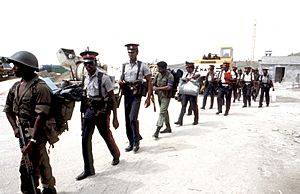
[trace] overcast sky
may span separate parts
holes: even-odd
[[[33,53],[38,57],[40,64],[58,64],[56,53],[59,48],[75,49],[76,55],[85,50],[88,45],[91,50],[99,52],[100,62],[112,65],[119,65],[128,59],[127,53],[124,44],[131,42],[140,43],[139,59],[145,62],[152,62],[156,60],[165,60],[168,64],[181,63],[187,60],[191,61],[201,57],[209,52],[218,53],[221,46],[232,46],[234,50],[234,60],[244,60],[251,59],[254,20],[256,23],[256,38],[254,55],[256,60],[260,59],[265,50],[272,50],[274,55],[286,55],[300,51],[300,30],[299,26],[300,10],[296,0],[211,0],[107,0],[86,0],[82,1],[76,0],[2,0],[0,15],[1,19],[0,56],[9,56],[20,50],[27,50]]]

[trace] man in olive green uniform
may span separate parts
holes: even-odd
[[[38,62],[36,58],[32,53],[25,51],[20,51],[8,58],[8,61],[14,64],[13,70],[16,76],[22,78],[21,81],[16,82],[9,91],[4,109],[4,111],[14,131],[15,137],[20,138],[20,133],[18,124],[23,128],[24,134],[29,132],[29,137],[25,143],[25,147],[21,150],[23,154],[20,166],[21,189],[22,193],[31,194],[35,192],[40,193],[39,189],[37,189],[39,185],[39,179],[41,176],[41,182],[43,186],[42,194],[51,194],[56,193],[55,186],[55,179],[52,175],[52,170],[49,162],[49,158],[45,146],[46,146],[47,138],[44,127],[46,121],[46,117],[49,113],[51,101],[51,91],[44,81],[38,78],[38,75],[33,71],[38,70]],[[33,170],[33,184],[29,177],[26,169],[26,165],[24,157],[27,153],[32,164]]]
[[[165,122],[166,128],[166,129],[160,132],[163,133],[171,133],[171,129],[169,119],[168,109],[172,93],[172,89],[174,80],[174,78],[171,72],[167,71],[167,63],[163,61],[157,63],[158,70],[158,74],[156,76],[153,81],[153,89],[157,95],[160,108],[159,118],[158,119],[157,124],[157,128],[153,136],[153,137],[157,139],[161,128]]]

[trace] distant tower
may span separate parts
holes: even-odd
[[[251,57],[251,61],[254,61],[255,57],[255,48],[256,44],[255,46],[256,40],[256,20],[255,18],[254,22],[252,36],[252,42]]]

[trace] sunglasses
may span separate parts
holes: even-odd
[[[84,62],[84,66],[90,65],[94,65],[94,62]]]

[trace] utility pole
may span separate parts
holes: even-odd
[[[256,44],[255,46],[256,42],[256,19],[254,19],[254,22],[252,34],[252,42],[251,57],[251,61],[254,61],[255,57],[255,48]]]

